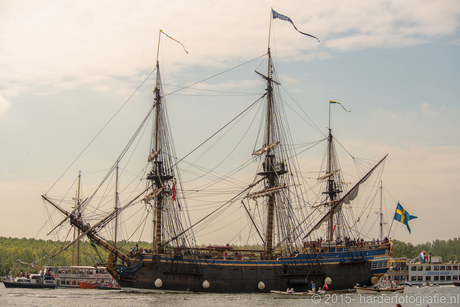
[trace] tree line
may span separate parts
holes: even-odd
[[[91,242],[85,241],[79,243],[79,264],[77,260],[77,244],[71,246],[65,251],[55,256],[59,251],[71,242],[63,242],[48,240],[41,240],[22,238],[12,238],[0,237],[0,273],[3,277],[11,271],[15,277],[22,273],[36,273],[40,271],[39,267],[50,266],[68,266],[72,265],[89,266],[93,266],[98,263],[105,263],[107,258],[107,252],[102,248],[93,246]],[[117,249],[126,254],[137,244],[146,247],[150,244],[146,242],[137,242],[119,241],[117,244]],[[17,260],[34,265],[34,267],[20,263]]]
[[[431,242],[422,243],[415,246],[413,244],[400,241],[396,240],[392,240],[394,246],[392,258],[406,257],[410,259],[418,258],[423,250],[427,256],[430,252],[433,257],[442,257],[443,262],[448,262],[457,260],[458,256],[460,259],[460,238],[453,238],[455,239],[443,240],[438,239]]]

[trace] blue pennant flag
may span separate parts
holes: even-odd
[[[280,14],[272,9],[272,15],[273,19],[277,19],[276,18],[286,21],[290,22],[297,31],[302,34],[305,35],[309,36],[318,40],[318,43],[320,40],[318,38],[312,35],[299,31],[294,24],[292,20],[288,17],[284,15]]]
[[[407,226],[409,233],[411,233],[411,230],[408,223],[409,220],[417,218],[417,216],[408,215],[410,214],[398,203],[396,211],[394,217],[394,219],[402,223]]]

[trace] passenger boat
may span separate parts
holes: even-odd
[[[391,259],[390,262],[390,267],[383,279],[397,284],[398,285],[412,285],[420,287],[424,286],[443,285],[450,285],[454,284],[460,280],[460,265],[456,262],[443,262],[441,257],[430,257],[430,260],[426,262],[409,262],[407,258]]]
[[[244,167],[223,176],[207,169],[202,176],[218,179],[206,185],[212,189],[220,183],[218,206],[198,221],[192,222],[186,196],[206,191],[184,187],[180,175],[190,174],[189,168],[195,167],[199,173],[205,168],[192,164],[180,164],[192,152],[179,159],[175,153],[169,126],[157,54],[154,102],[138,130],[104,177],[99,187],[107,185],[110,178],[116,178],[115,190],[118,186],[118,164],[125,158],[131,159],[128,150],[150,119],[153,125],[150,144],[143,167],[144,175],[145,189],[133,191],[134,196],[120,205],[118,192],[114,192],[114,209],[102,220],[89,221],[90,211],[100,205],[88,205],[103,189],[98,190],[72,210],[64,209],[57,200],[42,194],[43,199],[64,215],[66,220],[82,233],[74,242],[84,236],[108,252],[107,270],[123,289],[233,293],[268,293],[274,289],[294,288],[297,293],[305,290],[305,283],[323,284],[330,279],[329,290],[351,289],[357,283],[372,286],[386,272],[393,245],[388,238],[378,244],[372,244],[368,241],[354,239],[361,233],[352,221],[347,222],[350,206],[359,194],[363,193],[368,181],[371,188],[375,187],[386,157],[376,160],[376,164],[368,167],[351,189],[345,183],[337,157],[330,123],[326,139],[327,162],[319,172],[317,183],[321,191],[308,191],[309,184],[305,184],[295,144],[289,134],[288,122],[281,99],[277,99],[280,82],[277,80],[270,47],[265,56],[267,67],[266,74],[256,72],[264,81],[259,98],[237,116],[246,115],[252,108],[264,110],[260,125],[265,131],[256,132],[260,137],[256,142],[258,147],[251,148],[250,158],[243,166],[254,168],[254,179],[235,193],[234,185],[242,180],[231,177],[239,173]],[[233,234],[254,241],[258,248],[248,249],[217,245],[204,247],[196,244],[195,232],[206,229],[203,224],[223,214],[231,205],[238,207],[248,222]],[[138,251],[124,252],[116,247],[117,216],[135,206],[145,210],[143,216],[153,215],[153,239],[151,245]],[[107,237],[106,226],[114,224],[115,231],[111,241]],[[280,14],[272,11],[272,18],[280,18]],[[314,195],[315,200],[309,201],[308,194]],[[220,133],[221,129],[208,140]],[[213,119],[220,114],[212,114]]]
[[[96,284],[112,282],[112,276],[107,272],[105,267],[83,266],[46,266],[45,268],[48,272],[54,276],[56,283],[58,287],[77,288],[95,288]]]
[[[39,274],[31,274],[29,278],[23,277],[19,277],[11,281],[4,280],[3,283],[6,288],[23,288],[38,289],[42,288],[51,289],[55,289],[56,285],[55,280],[50,276],[46,276]]]

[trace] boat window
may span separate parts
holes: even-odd
[[[439,276],[434,276],[433,280],[436,281],[440,280],[439,279]]]
[[[453,275],[453,280],[458,280],[458,276],[457,275]]]
[[[411,276],[411,281],[416,281],[416,276]]]
[[[423,266],[418,266],[418,271],[423,271]]]
[[[440,280],[443,281],[445,280],[445,276],[440,276]]]
[[[438,271],[439,270],[439,266],[434,266],[434,271]]]
[[[431,266],[426,266],[425,269],[425,271],[431,271]]]
[[[456,265],[454,265],[453,268],[453,270],[458,270],[458,266]]]
[[[423,276],[418,276],[417,279],[417,281],[423,281]]]
[[[445,266],[441,266],[440,269],[442,271],[444,271],[445,270]]]
[[[431,276],[426,276],[425,279],[427,281],[431,281]]]
[[[451,270],[451,266],[446,266],[446,270]]]
[[[416,266],[411,266],[411,271],[416,271]]]
[[[449,274],[447,277],[446,275],[446,280],[450,280],[449,281],[451,280],[451,276]]]

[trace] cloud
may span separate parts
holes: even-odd
[[[456,46],[460,46],[460,39],[452,39],[449,44],[452,45]]]
[[[266,7],[237,0],[230,3],[216,3],[205,1],[176,1],[170,4],[164,2],[161,6],[148,2],[137,2],[135,6],[125,1],[98,1],[97,5],[90,1],[67,2],[57,1],[33,1],[24,6],[21,1],[3,4],[0,39],[1,48],[0,67],[3,73],[0,77],[0,85],[9,96],[15,96],[36,90],[47,91],[60,88],[71,88],[94,85],[96,90],[120,87],[115,78],[129,78],[154,67],[159,28],[181,41],[190,53],[186,55],[180,46],[168,46],[168,55],[164,60],[171,71],[180,67],[198,65],[214,67],[223,65],[229,61],[244,59],[263,53],[267,34],[267,19],[271,2],[265,0]],[[426,43],[432,38],[455,33],[460,12],[460,3],[454,0],[430,1],[349,1],[345,4],[341,1],[315,1],[306,6],[300,0],[276,5],[276,9],[294,20],[299,29],[318,36],[322,39],[322,44],[300,38],[289,23],[277,20],[273,37],[280,41],[278,48],[278,56],[306,60],[312,59],[302,55],[303,51],[314,51],[315,58],[328,58],[331,50],[345,51],[379,47],[393,48]],[[175,43],[164,39],[162,45]]]
[[[5,99],[1,92],[0,93],[0,117],[4,115],[9,108],[10,107],[10,103]]]
[[[428,103],[422,103],[421,106],[421,113],[428,115],[436,115],[439,114],[435,112]]]

